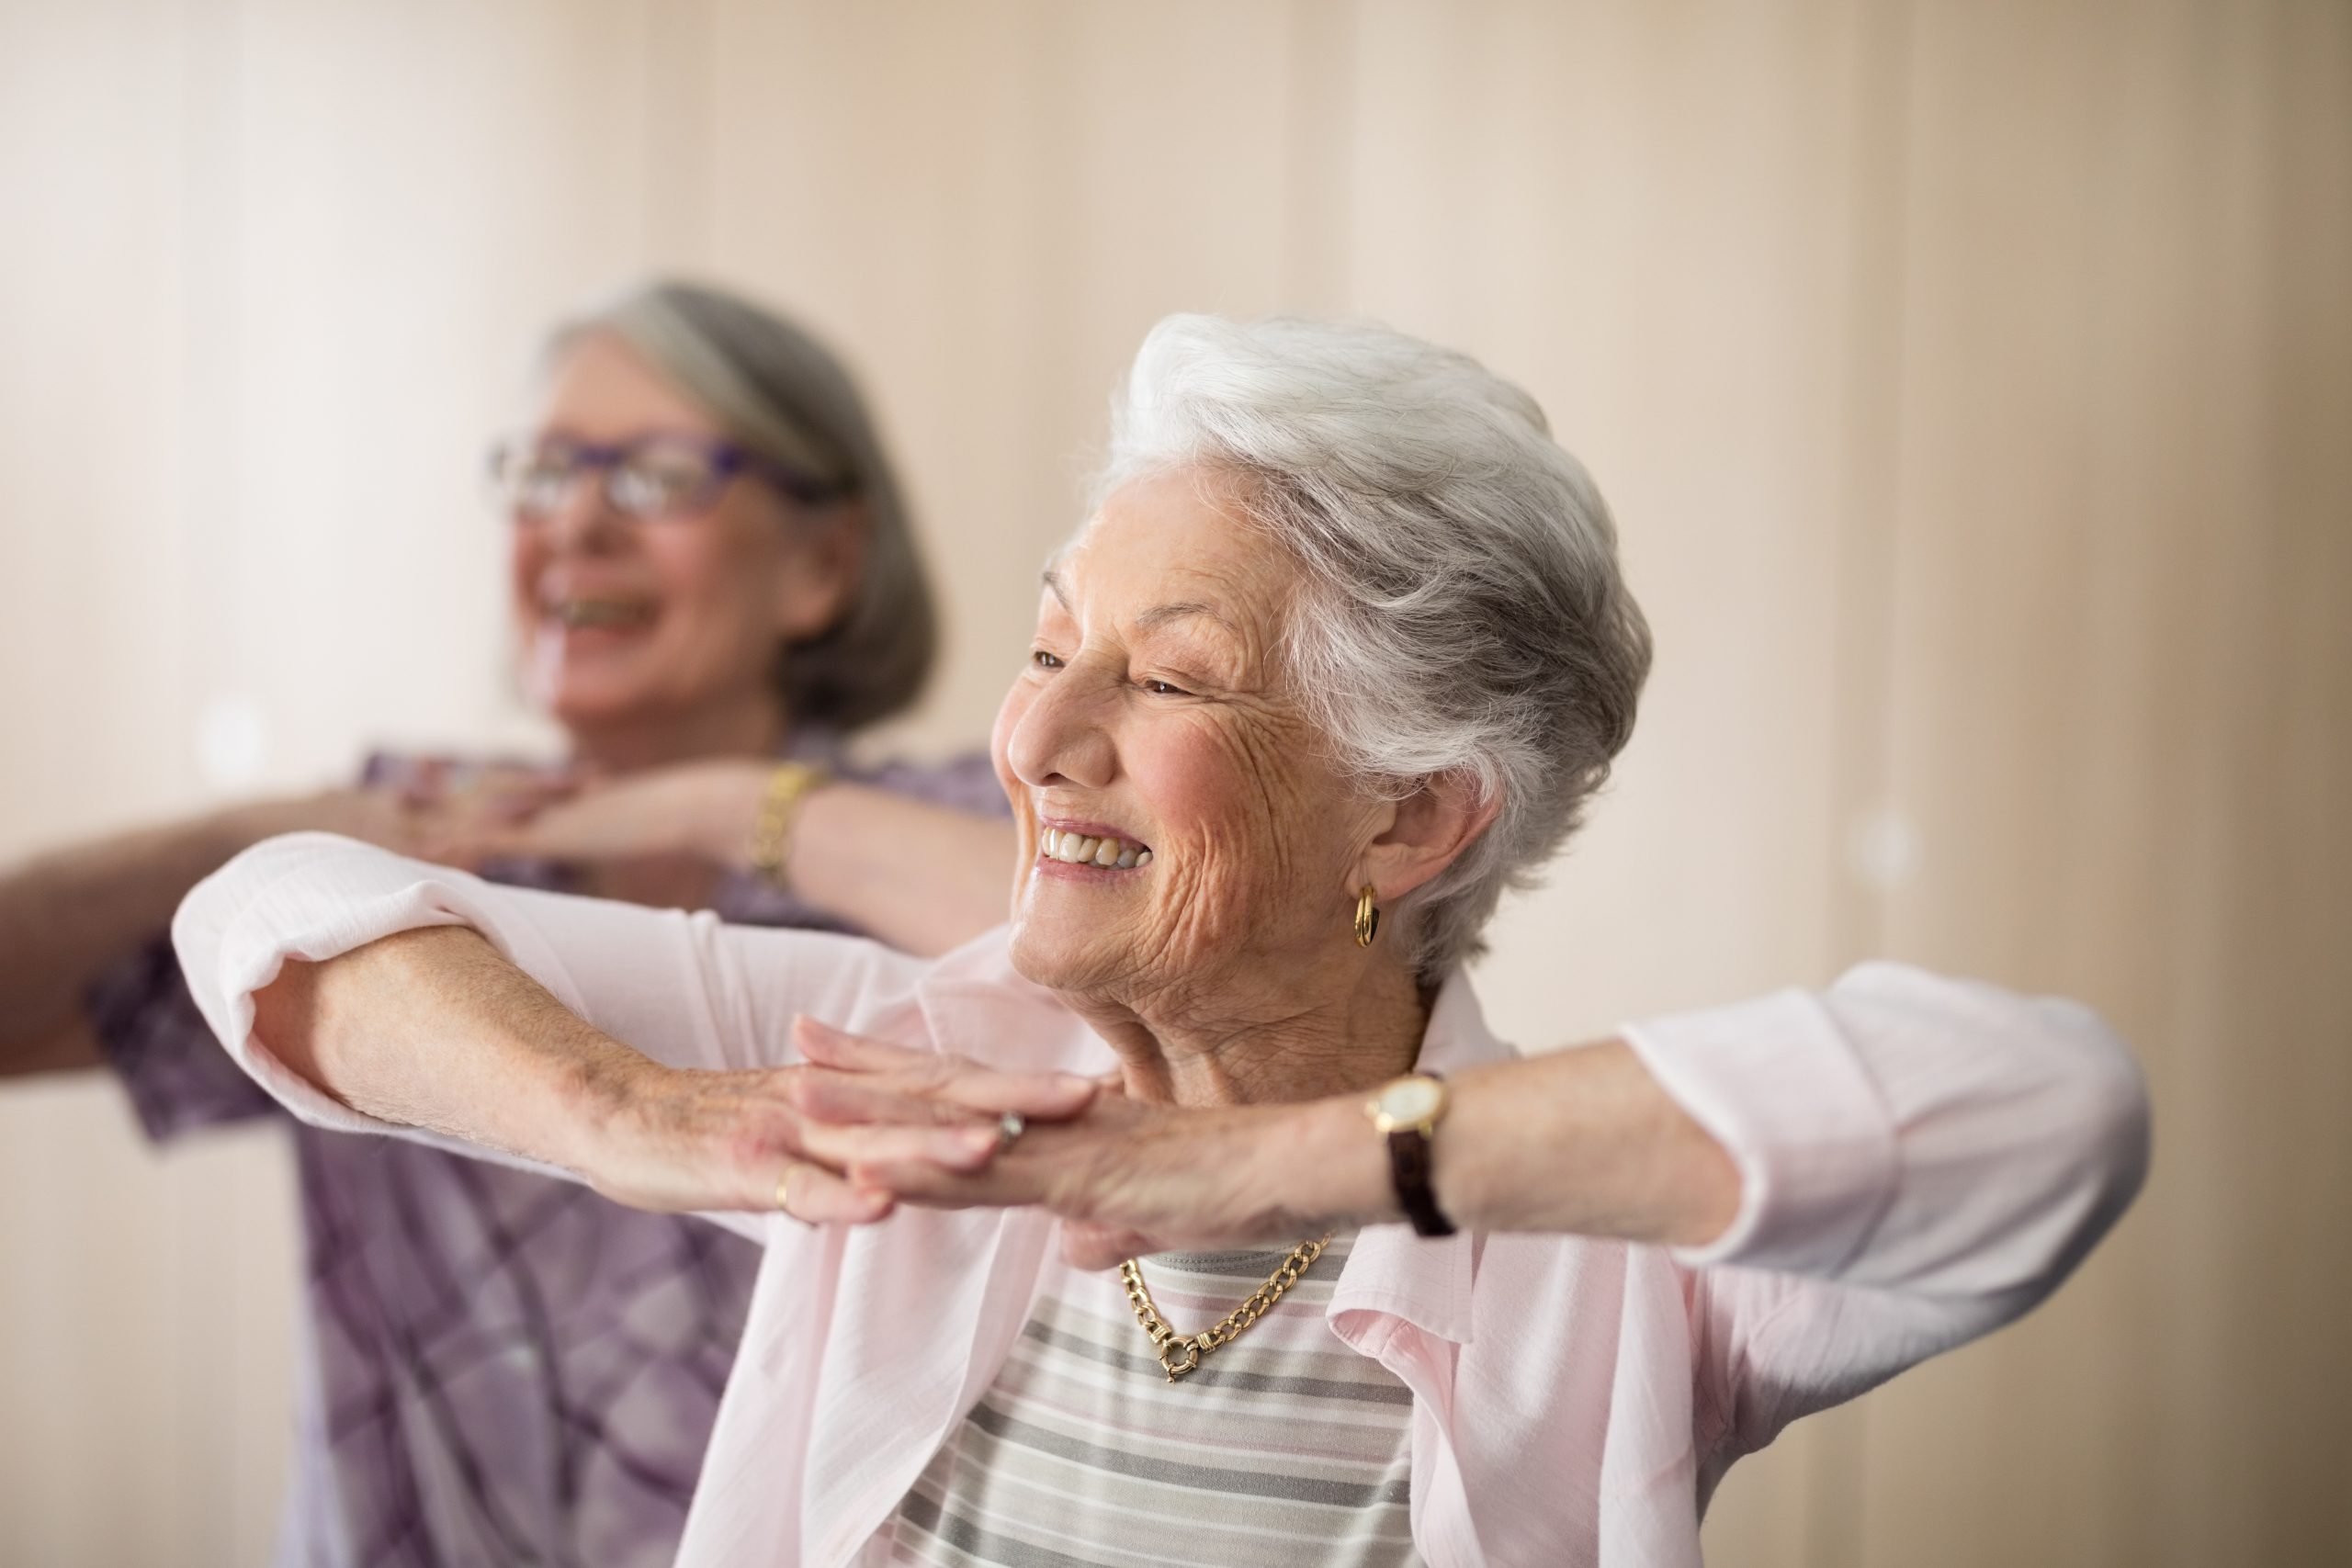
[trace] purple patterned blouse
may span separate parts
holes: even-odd
[[[629,1211],[573,1185],[399,1141],[326,1133],[284,1118],[298,1160],[308,1272],[295,1474],[278,1561],[290,1568],[649,1568],[671,1562],[744,1318],[760,1250],[703,1220]],[[214,1040],[187,994],[166,935],[161,935],[94,987],[89,1004],[98,1035],[152,1140],[280,1111]],[[897,765],[842,775],[943,805],[1003,815],[1005,801],[984,756],[933,769]],[[729,922],[844,929],[797,897],[747,876],[726,879],[713,906]],[[492,880],[561,891],[569,883],[560,866],[516,861],[486,870]],[[394,781],[412,763],[379,757],[366,770],[368,783]]]

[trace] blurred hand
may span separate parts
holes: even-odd
[[[1108,1083],[1065,1117],[1023,1111],[1033,1122],[1012,1150],[968,1168],[905,1153],[891,1143],[892,1133],[953,1120],[969,1106],[1011,1097],[1011,1086],[1025,1077],[852,1034],[804,1019],[796,1024],[796,1043],[808,1062],[791,1094],[807,1117],[803,1139],[854,1184],[929,1207],[1040,1206],[1065,1219],[1064,1255],[1076,1268],[1109,1269],[1125,1258],[1174,1247],[1295,1241],[1342,1222],[1307,1133],[1334,1125],[1332,1103],[1188,1109],[1136,1102]],[[1352,1106],[1340,1105],[1340,1131],[1369,1137]]]
[[[417,858],[466,866],[480,863],[472,846],[491,841],[517,823],[579,791],[579,776],[558,771],[522,767],[452,770],[425,761],[400,783],[346,787],[246,804],[228,813],[237,838],[247,844],[284,833],[310,830],[331,832]]]
[[[441,808],[431,827],[436,859],[469,866],[495,857],[536,858],[582,864],[684,858],[718,865],[741,865],[774,765],[763,761],[721,760],[673,765],[609,780],[578,773],[553,783],[527,778],[487,780]]]

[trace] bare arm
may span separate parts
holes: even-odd
[[[813,932],[726,926],[711,917],[492,886],[467,874],[315,833],[274,840],[242,854],[188,895],[173,930],[190,989],[210,1027],[254,1078],[304,1120],[354,1133],[399,1133],[576,1177],[640,1208],[752,1212],[730,1223],[756,1235],[788,1169],[792,1213],[808,1220],[872,1219],[889,1208],[888,1195],[854,1190],[805,1148],[790,1099],[789,1009],[808,1004],[927,1040],[915,992],[926,965],[870,941]],[[905,1151],[954,1165],[993,1151],[994,1133],[955,1122],[910,1130]],[[1007,1108],[1066,1113],[1091,1091],[1085,1082],[1031,1075],[1012,1085]],[[1007,1089],[1001,1075],[978,1075],[983,1106]]]
[[[1668,1244],[1690,1338],[1694,1433],[1702,1497],[1734,1460],[1764,1445],[1792,1420],[1860,1394],[1908,1367],[2016,1320],[2055,1290],[2123,1214],[2144,1179],[2150,1148],[2146,1092],[2128,1049],[2086,1008],[1872,963],[1820,993],[1790,990],[1724,1008],[1645,1021],[1601,1045],[1460,1071],[1431,1150],[1434,1194],[1460,1225],[1489,1233],[1484,1267],[1573,1268],[1568,1255],[1494,1233],[1541,1232]],[[1324,1228],[1397,1217],[1377,1138],[1349,1100],[1209,1111],[1139,1106],[1108,1095],[1063,1125],[1035,1128],[989,1169],[968,1174],[860,1154],[861,1122],[908,1119],[883,1083],[895,1069],[888,1055],[867,1043],[804,1027],[804,1054],[829,1067],[801,1095],[829,1126],[812,1141],[856,1179],[924,1204],[1035,1204],[1065,1216],[1064,1252],[1090,1268],[1172,1245],[1291,1240]]]
[[[0,1077],[98,1066],[100,1048],[84,1010],[84,995],[105,970],[167,928],[175,908],[192,886],[234,854],[257,840],[307,822],[343,821],[351,832],[362,812],[348,791],[329,795],[260,803],[105,837],[31,857],[0,872]]]
[[[1824,992],[1786,991],[1731,1007],[1648,1021],[1600,1045],[1461,1071],[1431,1152],[1438,1203],[1465,1228],[1623,1238],[1671,1246],[1691,1337],[1702,1488],[1794,1419],[1860,1393],[1907,1367],[2015,1320],[2056,1289],[2123,1213],[2143,1180],[2149,1151],[2146,1093],[2128,1050],[2088,1010],[1888,964],[1863,964]],[[1089,1268],[1170,1246],[1295,1239],[1321,1229],[1397,1217],[1378,1139],[1348,1099],[1216,1111],[1141,1106],[1107,1095],[1066,1124],[1035,1128],[989,1169],[968,1174],[860,1153],[861,1122],[909,1120],[922,1097],[886,1089],[893,1059],[869,1043],[803,1027],[805,1055],[830,1066],[800,1096],[829,1125],[811,1141],[854,1177],[918,1203],[1037,1205],[1065,1216],[1065,1254]]]
[[[947,952],[1004,920],[1014,834],[1003,819],[943,807],[846,780],[822,785],[805,795],[794,815],[786,866],[788,887],[808,903],[903,952],[929,957]],[[572,798],[446,848],[444,857],[468,863],[491,855],[517,855],[592,863],[684,855],[734,875],[750,874],[752,835],[775,764],[764,761],[728,760],[681,764],[587,785]]]
[[[1737,1298],[1767,1271],[1905,1292],[1957,1307],[1937,1331],[1975,1332],[2024,1310],[2060,1280],[2132,1200],[2147,1163],[2146,1096],[2128,1051],[2088,1010],[1885,964],[1863,965],[1826,993],[1785,992],[1728,1008],[1650,1021],[1600,1044],[1463,1070],[1432,1145],[1432,1181],[1440,1206],[1464,1227],[1608,1236],[1678,1247],[1690,1264],[1741,1264],[1718,1292],[1735,1317],[1758,1303]],[[894,1069],[888,1047],[804,1026],[804,1053],[831,1069],[811,1106],[843,1127],[825,1145],[859,1174],[919,1202],[1042,1203],[1069,1218],[1170,1244],[1273,1239],[1300,1228],[1397,1218],[1383,1150],[1354,1099],[1223,1110],[1148,1108],[1107,1096],[1069,1126],[1039,1128],[990,1172],[956,1176],[861,1160],[854,1124],[916,1113],[874,1096],[865,1080]]]
[[[790,1169],[792,1214],[808,1223],[866,1223],[887,1216],[895,1200],[876,1188],[848,1183],[808,1145],[792,1099],[793,1066],[722,1072],[667,1067],[590,1025],[473,931],[459,925],[400,931],[322,963],[290,962],[254,997],[254,1038],[285,1067],[361,1115],[570,1172],[612,1199],[656,1212],[771,1210],[781,1175]],[[895,1155],[968,1169],[995,1153],[997,1132],[976,1117],[973,1122],[896,1129],[888,1137]],[[1068,1111],[1091,1091],[1087,1083],[1048,1076],[976,1074],[979,1103],[1046,1115]]]
[[[925,1114],[889,1087],[919,1063],[893,1047],[804,1022],[798,1034],[808,1060],[835,1070],[812,1076],[798,1095],[828,1126],[813,1143],[860,1177],[919,1202],[1040,1203],[1100,1233],[1074,1232],[1073,1262],[1103,1268],[1136,1248],[1277,1240],[1302,1231],[1399,1220],[1385,1149],[1355,1096],[1292,1104],[1184,1111],[1106,1096],[1076,1122],[1031,1128],[1014,1153],[983,1173],[956,1173],[872,1159],[862,1145],[871,1128]],[[1720,1145],[1659,1087],[1624,1042],[1467,1070],[1452,1079],[1451,1107],[1433,1141],[1435,1190],[1442,1209],[1462,1228],[1570,1233],[1673,1244],[1701,1243],[1724,1232],[1739,1204],[1740,1174]]]
[[[788,871],[792,886],[811,902],[905,951],[920,954],[944,953],[1005,920],[1015,835],[1009,821],[927,804],[862,784],[841,783],[810,792],[796,819]]]
[[[401,931],[321,963],[288,961],[271,984],[254,993],[253,1038],[282,1065],[340,1103],[379,1122],[423,1129],[574,1172],[589,1169],[593,1133],[625,1100],[631,1076],[652,1066],[644,1056],[593,1029],[468,927],[434,926]]]

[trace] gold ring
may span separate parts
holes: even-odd
[[[797,1168],[788,1161],[775,1184],[775,1207],[780,1212],[789,1213],[787,1205],[789,1183]]]

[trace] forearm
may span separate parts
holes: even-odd
[[[1585,1235],[1673,1245],[1700,1245],[1723,1233],[1738,1207],[1740,1178],[1727,1155],[1661,1088],[1623,1042],[1613,1042],[1471,1069],[1450,1078],[1450,1105],[1431,1141],[1431,1181],[1438,1206],[1459,1228]],[[1269,1179],[1297,1186],[1302,1211],[1325,1214],[1334,1223],[1400,1220],[1385,1147],[1355,1098],[1338,1098],[1301,1108],[1297,1137],[1275,1141],[1269,1156],[1281,1168]]]
[[[435,926],[396,933],[321,964],[288,963],[273,984],[254,994],[254,1038],[279,1061],[340,1103],[382,1122],[424,1130],[584,1174],[593,1165],[591,1143],[647,1059],[588,1025],[468,927]]]
[[[85,992],[105,968],[166,929],[175,907],[189,888],[266,830],[248,811],[228,811],[100,839],[30,858],[0,874],[0,1077],[75,1064],[52,1060],[57,1042],[78,1021]]]
[[[802,801],[795,820],[787,873],[791,886],[809,902],[904,952],[925,956],[947,952],[1006,919],[1007,879],[1016,840],[1006,821],[930,805],[873,787],[843,783],[814,790]]]

